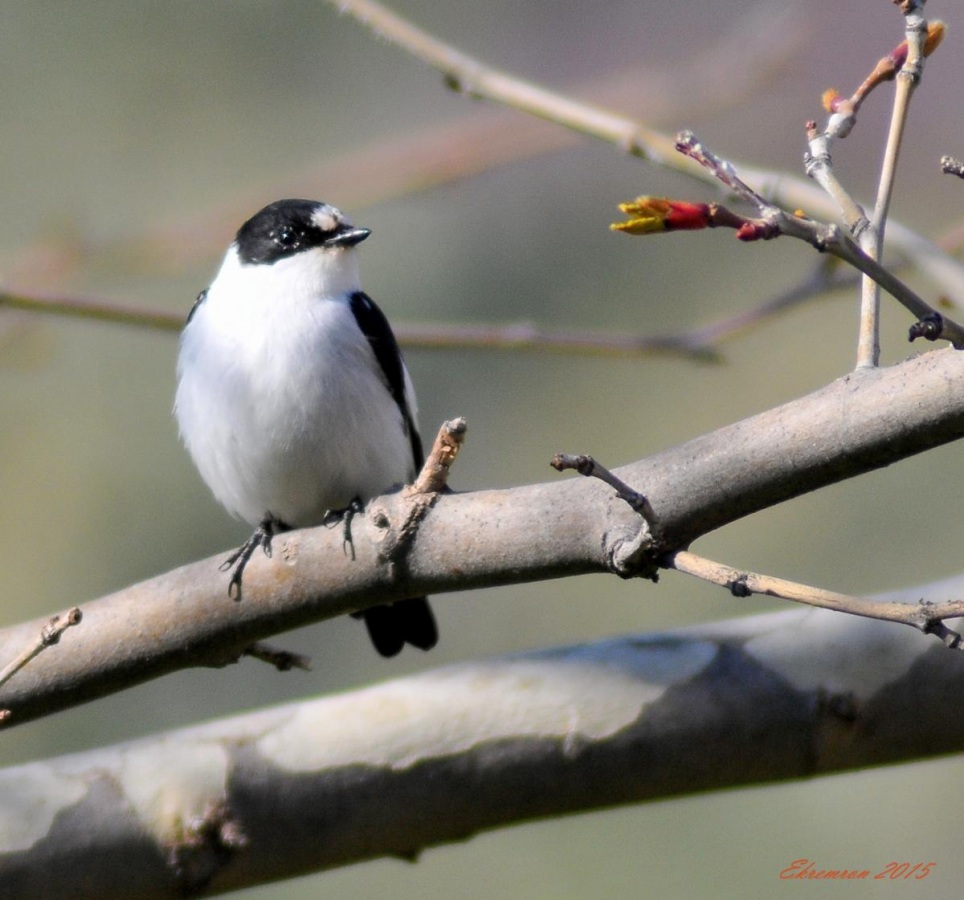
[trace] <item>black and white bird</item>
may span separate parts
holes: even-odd
[[[388,321],[374,301],[361,290],[355,248],[371,231],[355,226],[335,207],[320,201],[289,199],[269,204],[241,226],[212,285],[199,296],[181,336],[175,413],[183,440],[204,481],[225,509],[256,527],[254,534],[224,565],[235,570],[228,591],[240,592],[243,567],[259,546],[269,553],[271,537],[278,531],[321,524],[337,513],[411,480],[423,463],[413,386]],[[377,651],[384,656],[396,655],[406,643],[428,650],[437,642],[436,624],[425,597],[373,607],[361,613]]]

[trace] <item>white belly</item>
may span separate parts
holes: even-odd
[[[295,528],[320,523],[326,511],[345,507],[356,497],[366,500],[414,476],[411,446],[401,413],[384,382],[367,338],[353,326],[353,315],[344,303],[324,300],[312,305],[308,313],[290,317],[276,309],[267,322],[255,323],[266,337],[250,341],[252,322],[238,322],[236,330],[226,326],[219,309],[210,315],[205,301],[183,333],[175,409],[183,438],[204,480],[225,508],[254,526],[269,514]],[[332,333],[346,336],[333,342]]]

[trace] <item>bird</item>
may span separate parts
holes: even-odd
[[[355,226],[339,209],[322,201],[283,198],[264,207],[240,226],[211,285],[199,294],[180,336],[174,411],[182,440],[207,487],[226,510],[255,528],[253,534],[221,567],[234,570],[227,591],[240,599],[243,569],[259,546],[270,557],[272,537],[279,532],[327,523],[343,515],[349,542],[351,515],[366,501],[412,479],[424,464],[413,384],[386,316],[361,288],[355,247],[371,235],[370,229]],[[407,643],[427,651],[437,643],[437,625],[425,596],[372,607],[354,615],[363,619],[376,650],[384,657],[396,656]]]

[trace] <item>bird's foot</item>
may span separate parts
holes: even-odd
[[[355,515],[361,513],[364,508],[364,504],[360,497],[355,496],[345,508],[327,511],[322,523],[329,528],[341,523],[343,527],[343,548],[346,554],[350,552],[351,558],[355,560],[355,554],[351,529],[351,524]]]
[[[257,549],[261,548],[267,557],[271,558],[271,542],[274,535],[279,531],[286,530],[287,526],[283,522],[268,514],[259,524],[250,537],[219,567],[221,571],[233,570],[229,583],[228,592],[229,596],[237,600],[241,600],[242,581],[244,569]]]

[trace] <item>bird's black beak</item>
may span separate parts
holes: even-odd
[[[371,233],[370,229],[351,226],[344,226],[324,242],[327,247],[351,247],[356,245],[366,239]]]

